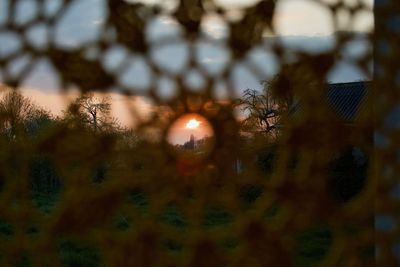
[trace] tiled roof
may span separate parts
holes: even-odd
[[[340,83],[328,84],[327,99],[328,104],[339,117],[346,122],[353,122],[358,116],[363,109],[366,108],[366,101],[368,89],[370,82],[351,82],[347,83]]]
[[[346,123],[354,123],[362,112],[368,111],[367,98],[369,86],[371,86],[371,82],[367,81],[363,81],[361,82],[357,82],[337,83],[327,84],[327,92],[325,102],[336,115],[340,120]],[[292,107],[289,111],[289,117],[300,113],[304,106],[304,105],[300,98]],[[283,123],[279,122],[274,127],[283,127]]]

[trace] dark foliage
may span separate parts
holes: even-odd
[[[33,158],[30,165],[29,172],[30,179],[32,188],[35,191],[45,193],[55,193],[59,191],[61,186],[61,182],[59,176],[58,176],[53,162],[45,157],[41,156],[36,156],[38,157]]]
[[[263,191],[264,191],[262,186],[253,185],[251,184],[246,184],[248,185],[244,185],[240,188],[239,195],[240,198],[244,204],[251,204],[253,203],[262,195]]]
[[[305,231],[298,237],[297,242],[297,252],[295,266],[303,267],[310,266],[315,266],[316,263],[324,258],[324,257],[328,252],[333,242],[333,234],[328,228],[319,226],[320,227],[310,228]]]
[[[109,171],[109,167],[107,163],[103,162],[104,163],[100,163],[95,169],[93,177],[93,181],[97,183],[101,183],[105,179],[107,174]]]
[[[261,171],[270,173],[273,171],[275,158],[275,151],[271,149],[269,149],[259,153],[257,156],[257,164],[259,168]]]
[[[93,248],[76,244],[76,242],[68,241],[62,241],[59,246],[59,255],[63,264],[63,266],[68,267],[93,267],[102,266],[100,256],[98,251]]]
[[[342,153],[339,157],[332,162],[332,163],[328,185],[328,189],[334,197],[336,199],[340,202],[347,202],[358,194],[363,188],[366,182],[367,173],[368,165],[368,160],[365,155],[361,151],[356,148],[349,148]]]

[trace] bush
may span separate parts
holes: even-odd
[[[357,155],[355,152],[360,151],[354,148],[351,148],[346,150],[335,160],[332,163],[328,185],[328,189],[334,197],[336,199],[340,202],[347,202],[361,192],[366,182],[367,176],[368,163],[368,159],[362,154]]]
[[[61,186],[60,180],[56,172],[54,165],[51,160],[41,156],[36,156],[38,157],[33,158],[30,165],[29,172],[29,176],[31,183],[32,189],[37,192],[46,193],[54,193],[59,191]]]

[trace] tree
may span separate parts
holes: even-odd
[[[65,115],[66,119],[85,126],[88,126],[96,132],[103,131],[119,129],[119,126],[117,120],[111,116],[111,100],[109,96],[99,97],[95,96],[91,91],[90,93],[86,93],[77,98],[68,108]]]
[[[21,134],[28,134],[32,127],[38,127],[38,123],[46,119],[50,119],[50,116],[48,112],[37,106],[28,98],[23,96],[20,92],[16,90],[8,89],[0,100],[0,133],[9,137],[13,139],[17,137]]]
[[[244,112],[246,117],[242,122],[242,129],[244,132],[261,133],[268,135],[275,133],[278,127],[278,124],[282,116],[287,113],[291,105],[291,100],[287,99],[283,101],[279,98],[275,97],[272,91],[273,82],[262,81],[263,89],[261,92],[253,89],[246,89],[241,97],[238,101],[239,108]]]
[[[279,74],[268,81],[262,81],[263,89],[261,92],[251,89],[247,89],[238,103],[242,110],[246,112],[246,117],[243,121],[243,125],[244,131],[259,132],[267,134],[276,134],[277,127],[282,121],[282,117],[288,114],[295,106],[296,99],[301,99],[311,106],[317,100],[321,99],[323,91],[321,88],[324,84],[322,79],[315,70],[314,66],[307,64],[306,60],[282,65]]]
[[[35,112],[37,113],[25,123],[25,129],[28,135],[32,137],[36,136],[42,132],[50,126],[56,126],[59,121],[57,119],[50,115],[51,114],[47,111],[41,109]]]

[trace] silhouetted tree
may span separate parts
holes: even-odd
[[[292,99],[287,99],[283,100],[274,96],[272,91],[273,81],[267,82],[263,80],[263,90],[259,91],[252,89],[246,89],[241,97],[237,102],[238,106],[244,113],[246,117],[242,122],[242,129],[244,132],[261,133],[269,135],[273,133],[275,134],[282,116],[286,114],[292,103]]]
[[[74,102],[70,104],[70,105],[65,113],[65,119],[71,123],[80,125],[84,126],[88,126],[96,132],[100,131],[104,131],[115,130],[119,128],[119,124],[115,118],[111,116],[111,99],[109,96],[99,97],[96,96],[92,93],[86,93],[77,98]]]
[[[25,97],[17,90],[8,89],[0,99],[0,133],[4,136],[6,136],[11,139],[15,139],[22,134],[33,134],[33,132],[38,130],[39,124],[49,121],[51,118],[48,112],[34,104],[29,98]]]
[[[246,114],[246,118],[243,121],[243,130],[249,132],[259,132],[267,134],[277,134],[277,128],[282,125],[282,118],[289,114],[295,107],[297,99],[301,99],[307,103],[309,99],[313,100],[322,98],[323,89],[321,91],[321,80],[312,68],[306,64],[301,63],[287,64],[282,66],[279,74],[267,81],[262,81],[263,87],[261,91],[250,89],[245,90],[243,96],[238,100],[238,104]]]

